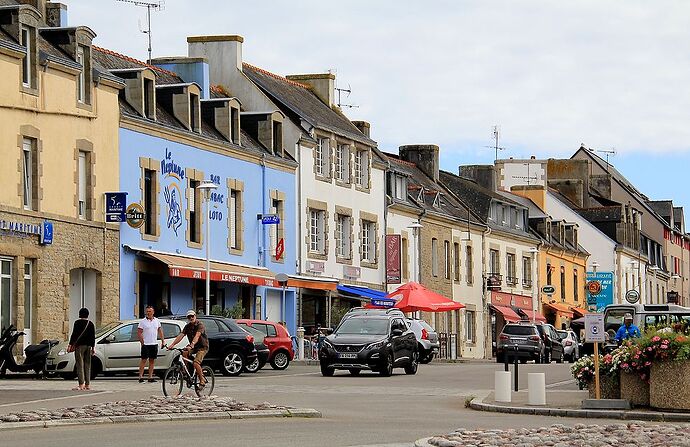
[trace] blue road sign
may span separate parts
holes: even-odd
[[[280,223],[280,219],[278,215],[276,214],[265,214],[267,215],[262,215],[261,222],[264,225],[271,225],[278,224]]]

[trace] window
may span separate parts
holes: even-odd
[[[351,255],[351,243],[350,239],[351,231],[351,217],[346,215],[336,214],[336,239],[337,255],[339,258],[350,259]]]
[[[407,179],[404,175],[396,173],[390,173],[388,179],[388,195],[395,200],[403,201],[407,199]]]
[[[491,272],[489,272],[493,275],[500,275],[500,270],[499,251],[497,250],[491,249],[490,252],[490,262]]]
[[[272,141],[273,147],[272,147],[274,154],[282,154],[282,123],[273,120],[273,128]]]
[[[500,209],[500,221],[502,225],[508,225],[508,220],[506,206],[502,206],[501,204]]]
[[[163,323],[161,324],[165,340],[166,339],[173,338],[177,336],[181,331],[178,325],[177,324]]]
[[[32,265],[31,261],[26,261],[24,264],[24,330],[30,329],[32,325],[32,299],[33,295],[32,278]]]
[[[188,189],[189,231],[189,238],[190,242],[199,243],[201,242],[201,227],[202,223],[201,219],[202,211],[202,206],[200,198],[200,192],[198,188],[200,181],[190,179]]]
[[[199,98],[197,95],[189,93],[190,101],[190,122],[189,129],[195,132],[200,132],[199,107]]]
[[[76,58],[76,62],[82,66],[81,70],[77,78],[77,98],[78,102],[82,103],[86,103],[86,72],[85,49],[83,45],[78,45],[77,48]]]
[[[325,212],[321,210],[310,209],[310,244],[309,248],[310,252],[323,254],[325,251]]]
[[[86,219],[87,182],[87,153],[83,151],[79,151],[78,160],[78,217],[81,219]]]
[[[11,322],[12,300],[12,279],[11,275],[12,269],[12,259],[0,258],[0,330],[4,330],[9,327]]]
[[[32,42],[31,35],[32,33],[30,29],[26,27],[21,27],[21,43],[26,49],[26,54],[22,62],[22,82],[25,87],[32,87],[33,74],[32,70],[35,50]]]
[[[434,238],[432,238],[431,250],[432,252],[432,274],[434,277],[438,276],[438,240]]]
[[[574,302],[578,303],[579,299],[578,273],[577,269],[574,269],[573,276],[573,290]]]
[[[516,265],[515,254],[511,253],[508,253],[506,258],[507,262],[507,283],[513,285],[517,284],[516,269]]]
[[[531,264],[532,259],[529,257],[523,257],[523,275],[522,282],[524,287],[532,287],[532,269]]]
[[[408,257],[409,243],[408,239],[403,237],[401,240],[401,259],[402,275],[403,279],[409,279],[409,268]]]
[[[453,248],[453,252],[454,270],[453,268],[454,276],[454,281],[460,281],[460,244],[458,243],[454,243]]]
[[[465,311],[465,338],[467,343],[475,343],[475,311]]]
[[[376,224],[370,221],[362,220],[362,261],[373,263],[377,262],[376,261]]]
[[[547,263],[546,269],[547,273],[547,285],[552,285],[552,271],[553,269],[550,263]]]
[[[357,186],[364,188],[369,188],[369,152],[365,150],[357,150],[355,154],[355,163],[354,168],[355,182]]]
[[[329,147],[329,140],[325,138],[319,138],[318,143],[315,149],[314,159],[315,165],[315,173],[320,176],[329,176],[330,172],[328,172],[328,166],[330,154]]]
[[[448,241],[444,241],[444,275],[445,279],[450,279],[451,271],[451,261],[450,242]]]
[[[241,214],[240,210],[241,202],[241,191],[237,190],[231,189],[228,203],[229,209],[229,245],[231,249],[241,249],[240,239]]]
[[[345,144],[339,144],[336,146],[335,161],[335,176],[336,180],[346,183],[349,183],[350,179],[349,164],[349,146]]]
[[[236,107],[231,107],[231,138],[232,142],[239,144],[240,143],[239,134],[240,130],[239,111]]]
[[[36,193],[36,185],[37,177],[34,156],[36,152],[36,140],[28,138],[23,139],[22,161],[23,199],[23,208],[29,210],[35,210],[34,202],[34,197]]]
[[[118,329],[108,336],[108,339],[111,339],[110,343],[136,342],[134,341],[139,342],[138,335],[138,324],[128,324]]]
[[[521,223],[521,219],[522,211],[515,208],[512,209],[513,214],[512,223],[514,228],[520,229],[522,227]]]
[[[566,293],[566,278],[565,269],[562,265],[560,268],[560,287],[561,301],[565,303]]]
[[[156,235],[156,221],[155,221],[157,201],[156,186],[156,171],[149,169],[144,169],[144,210],[145,214],[144,229],[144,233],[148,235]]]
[[[278,224],[269,226],[270,238],[271,256],[276,260],[278,245],[284,234],[284,200],[273,198],[270,213],[278,216],[279,220]],[[282,260],[282,253],[281,258]]]
[[[466,280],[468,284],[473,284],[473,267],[472,250],[472,246],[467,245],[465,250],[466,262],[465,261],[466,269]]]
[[[145,117],[151,119],[155,119],[154,106],[153,98],[154,94],[154,81],[151,79],[144,79],[144,111]]]

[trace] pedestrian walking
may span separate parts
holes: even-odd
[[[73,388],[73,390],[90,390],[91,358],[95,353],[95,325],[88,319],[90,311],[86,308],[81,308],[78,313],[79,319],[74,322],[72,333],[68,345],[68,352],[74,352],[78,379],[78,387]]]
[[[163,332],[160,321],[154,315],[154,306],[148,305],[145,310],[146,317],[141,320],[138,326],[138,337],[141,344],[141,357],[139,365],[139,383],[144,382],[143,374],[146,363],[148,359],[148,382],[156,382],[153,376],[154,372],[154,366],[158,351],[158,346],[157,339],[161,338],[161,350],[165,345],[165,341]]]

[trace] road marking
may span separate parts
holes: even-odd
[[[575,383],[575,379],[569,379],[560,382],[556,382],[551,384],[546,385],[546,388],[553,388],[559,386],[566,385],[570,384]]]
[[[113,391],[94,391],[96,392],[78,394],[53,398],[37,399],[38,400],[15,402],[16,403],[1,404],[0,407],[16,406],[19,405],[29,404],[59,400],[78,398],[92,396],[98,394],[110,394],[115,392]]]

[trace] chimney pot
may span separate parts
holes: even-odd
[[[399,147],[399,155],[401,159],[413,163],[428,176],[432,179],[437,182],[439,181],[439,150],[440,152],[439,146],[431,144],[425,145],[404,145]]]
[[[286,78],[293,81],[308,85],[316,96],[330,108],[334,106],[335,100],[335,74],[331,73],[318,73],[314,74],[287,75]]]

